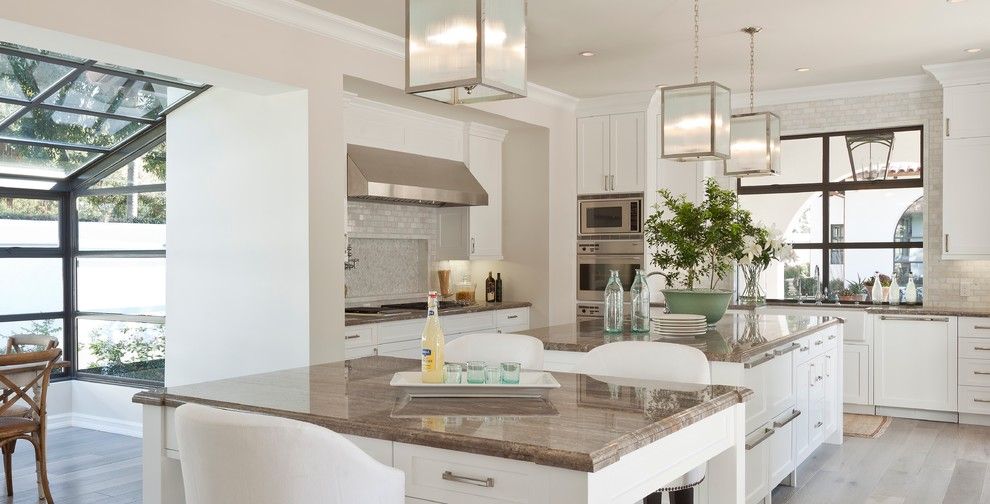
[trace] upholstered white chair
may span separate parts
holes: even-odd
[[[303,503],[347,504],[352,503],[399,504],[404,502],[404,475],[402,471],[377,462],[338,433],[315,425],[283,418],[223,410],[194,404],[185,404],[176,409],[175,419],[185,493],[186,504],[241,503],[252,504]]]
[[[703,352],[690,346],[661,342],[627,341],[607,344],[592,349],[576,366],[576,372],[588,375],[643,380],[651,380],[698,384],[711,384],[710,364]],[[706,465],[702,464],[644,499],[644,504],[661,504],[661,492],[669,492],[671,504],[693,504],[693,488],[702,482],[706,474]]]
[[[523,369],[542,370],[544,363],[544,347],[542,341],[532,336],[516,334],[488,333],[477,333],[463,336],[453,340],[446,344],[444,357],[446,362],[453,362],[484,361],[489,364],[496,365],[502,362],[519,362]]]

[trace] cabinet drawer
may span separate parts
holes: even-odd
[[[990,361],[984,360],[964,359],[960,359],[958,366],[959,375],[958,376],[958,385],[964,385],[979,386],[990,387]]]
[[[361,347],[345,348],[344,355],[345,360],[349,360],[354,359],[376,355],[377,347],[375,346],[363,346]]]
[[[964,317],[959,317],[959,338],[973,338],[990,339],[990,318]],[[990,343],[984,346],[990,347]]]
[[[802,364],[809,361],[813,356],[812,354],[811,339],[810,335],[794,341],[799,345],[798,349],[794,353],[794,360],[797,365]]]
[[[351,326],[345,327],[344,334],[344,345],[346,349],[370,346],[375,345],[374,336],[374,325],[360,325],[358,326]]]
[[[425,319],[418,319],[416,320],[385,323],[378,324],[377,331],[378,344],[420,339],[425,325]]]
[[[465,314],[461,315],[441,316],[441,323],[445,333],[494,332],[495,326],[495,311],[488,311],[479,313]]]
[[[406,496],[441,502],[480,502],[541,503],[548,502],[548,490],[545,485],[546,474],[537,466],[531,463],[462,453],[454,451],[397,443],[393,446],[395,467],[405,472]]]
[[[496,311],[496,315],[495,326],[498,328],[506,328],[510,326],[529,326],[529,308],[518,308],[520,309],[500,310]]]
[[[963,386],[958,387],[958,412],[963,413],[990,414],[990,388],[985,387]]]
[[[990,340],[978,338],[969,337],[959,339],[959,347],[958,354],[959,358],[990,360]]]
[[[823,354],[828,350],[835,347],[838,340],[838,333],[834,327],[827,330],[816,333],[809,336],[810,352],[813,358]]]

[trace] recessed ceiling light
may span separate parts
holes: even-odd
[[[948,3],[952,4],[956,3],[960,3],[966,0],[947,0]]]
[[[807,72],[811,70],[810,68],[806,67],[799,67],[801,68],[796,68],[795,71],[800,72]]]
[[[964,50],[966,53],[970,53],[972,54],[981,52],[983,50],[980,48],[968,48]]]
[[[583,51],[578,53],[580,56],[587,57],[595,56],[596,54],[595,52],[589,51]]]

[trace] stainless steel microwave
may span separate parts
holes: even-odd
[[[640,235],[642,231],[643,207],[643,198],[640,194],[635,196],[598,198],[578,199],[579,223],[578,234],[583,237],[606,236],[606,235],[625,236]]]

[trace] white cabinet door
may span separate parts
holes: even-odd
[[[645,113],[628,113],[609,116],[610,120],[609,131],[610,175],[609,186],[610,190],[618,192],[643,192],[645,183]]]
[[[439,232],[436,255],[438,260],[468,260],[470,256],[470,222],[469,207],[453,207],[451,208],[438,208],[438,214]]]
[[[746,437],[745,470],[745,482],[746,504],[751,504],[763,501],[766,496],[770,494],[769,480],[770,476],[770,439],[774,433],[773,429],[768,426],[763,426]]]
[[[804,461],[811,452],[810,443],[810,431],[811,421],[810,402],[811,366],[812,362],[808,361],[796,366],[794,380],[796,396],[795,407],[801,414],[792,422],[794,443],[795,463],[797,465]]]
[[[841,411],[841,407],[837,404],[840,399],[839,390],[838,355],[838,348],[832,348],[825,353],[824,358],[825,391],[824,406],[824,432],[826,436],[835,431],[837,425],[839,412]]]
[[[945,87],[943,91],[944,95],[945,137],[951,139],[955,139],[979,137],[990,137],[990,123],[987,119],[990,115],[990,84],[976,84],[972,85],[954,86]]]
[[[800,415],[795,416],[798,411],[792,410],[784,413],[774,420],[772,427],[776,433],[768,440],[769,446],[770,468],[769,485],[771,490],[783,481],[795,468],[794,460],[793,433],[794,422]]]
[[[468,165],[471,172],[488,193],[488,206],[470,207],[470,259],[502,260],[502,142],[491,138],[468,135],[469,160]]]
[[[768,412],[771,417],[775,417],[793,408],[795,397],[793,382],[793,351],[789,346],[775,351],[784,351],[788,353],[778,354],[768,365],[764,387],[766,391],[766,400]]]
[[[754,392],[746,403],[746,431],[751,432],[767,421],[772,416],[768,408],[766,384],[768,379],[770,364],[773,358],[773,354],[766,354],[745,364],[743,386]]]
[[[953,317],[923,317],[883,315],[875,317],[874,375],[875,387],[875,402],[877,406],[885,406],[944,411],[956,411],[957,402],[957,319]]]
[[[843,392],[842,399],[844,403],[867,405],[871,404],[870,399],[870,369],[869,346],[860,344],[845,344],[843,350],[844,354],[843,385]]]
[[[943,259],[990,259],[990,226],[973,222],[974,217],[990,215],[990,199],[986,195],[986,189],[990,184],[990,137],[964,139],[947,139],[943,144],[943,233],[941,246]],[[985,115],[982,120],[990,124]]]
[[[577,118],[577,194],[590,194],[606,192],[608,190],[610,169],[609,164],[609,116],[597,116]]]

